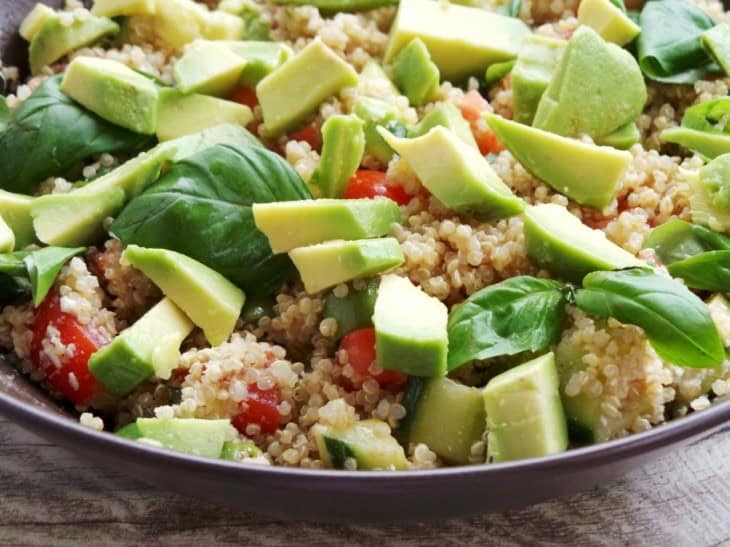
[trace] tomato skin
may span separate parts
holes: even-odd
[[[250,107],[252,109],[259,105],[259,102],[254,89],[246,86],[238,85],[233,90],[228,97],[228,100]]]
[[[407,376],[399,372],[386,370],[375,376],[373,376],[369,369],[376,360],[375,335],[375,329],[371,327],[353,331],[343,337],[340,343],[340,349],[347,351],[349,363],[356,372],[362,376],[374,378],[381,386],[392,385],[399,385],[406,382]]]
[[[259,426],[262,433],[267,434],[273,434],[279,427],[280,414],[278,410],[278,406],[280,402],[280,394],[278,388],[274,388],[267,390],[262,390],[255,384],[249,384],[247,398],[241,404],[241,409],[239,413],[232,418],[232,424],[241,434],[246,434],[246,429],[248,425],[255,424]]]
[[[483,98],[479,92],[475,90],[471,90],[465,94],[459,105],[463,117],[471,124],[476,123],[480,118],[483,112],[487,110],[489,106],[488,102]]]
[[[380,171],[361,169],[350,179],[344,193],[343,198],[350,199],[374,198],[380,196],[386,197],[394,201],[400,205],[407,205],[413,197],[400,186],[387,185],[387,174]]]
[[[504,150],[504,147],[494,133],[490,130],[477,136],[475,135],[480,152],[485,155],[491,153],[498,153]]]
[[[318,152],[321,152],[323,142],[320,130],[314,123],[312,123],[289,135],[289,140],[299,141],[303,141],[308,143],[312,149]]]

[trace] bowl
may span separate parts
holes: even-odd
[[[670,422],[648,431],[603,444],[576,449],[550,457],[508,463],[403,472],[357,472],[293,469],[204,459],[162,450],[82,427],[73,413],[52,400],[12,367],[8,359],[0,355],[0,413],[47,440],[74,452],[91,463],[104,466],[146,482],[155,487],[277,518],[334,522],[375,522],[442,519],[510,509],[587,489],[620,476],[690,442],[711,434],[730,421],[730,401],[719,401],[707,409]],[[6,64],[25,67],[28,46],[16,35],[17,26],[36,0],[17,0],[0,4],[0,51]]]

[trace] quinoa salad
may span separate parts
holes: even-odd
[[[637,433],[707,407],[730,392],[730,234],[730,17],[717,0],[464,0],[206,0],[68,0],[60,10],[38,3],[18,30],[28,44],[28,68],[0,65],[5,94],[0,100],[0,346],[7,359],[69,408],[90,428],[175,451],[245,463],[310,468],[405,470],[494,463],[544,456]]]

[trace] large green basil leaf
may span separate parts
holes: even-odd
[[[655,228],[651,231],[644,244],[644,248],[653,248],[663,264],[667,266],[705,252],[712,251],[730,250],[730,238],[700,225],[694,224],[678,219],[673,219]]]
[[[576,303],[579,308],[598,317],[612,317],[621,322],[636,325],[643,329],[656,352],[662,359],[680,366],[706,368],[719,366],[724,360],[725,352],[721,338],[705,304],[683,284],[648,269],[635,268],[621,271],[590,273],[583,279],[583,288],[576,291]]]
[[[0,132],[5,130],[11,118],[11,114],[8,106],[4,97],[0,97]]]
[[[169,172],[142,194],[131,201],[112,225],[110,231],[124,243],[156,248],[165,248],[185,254],[211,267],[241,287],[250,295],[272,293],[294,274],[294,268],[287,255],[273,255],[266,236],[255,227],[251,207],[255,203],[307,199],[311,196],[299,176],[280,156],[261,147],[236,148],[226,145],[217,145],[173,165]]]
[[[122,153],[139,151],[151,142],[151,137],[134,133],[105,121],[76,103],[60,91],[61,75],[47,79],[11,115],[4,130],[0,134],[0,188],[14,192],[32,194],[40,182],[52,176],[71,176],[83,161],[99,153]]]
[[[708,72],[720,70],[701,46],[701,37],[704,31],[716,25],[715,21],[699,8],[684,0],[652,0],[645,5],[639,18],[641,30],[637,44],[638,58],[641,69],[647,77],[653,80],[666,83],[692,83],[703,78]]]
[[[538,351],[558,342],[566,320],[566,288],[558,281],[519,276],[485,288],[475,293],[451,312],[448,324],[449,345],[448,368],[452,370],[472,360],[479,360],[504,355],[512,355],[526,351]]]
[[[69,248],[57,247],[46,247],[44,248],[30,252],[23,260],[26,267],[30,280],[34,306],[39,306],[52,286],[57,276],[65,264],[72,258],[84,252],[86,247]]]
[[[705,252],[689,258],[675,262],[669,266],[668,270],[672,276],[681,278],[688,287],[695,289],[720,292],[730,292],[730,250]]]

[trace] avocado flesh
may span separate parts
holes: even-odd
[[[441,103],[434,107],[409,133],[409,137],[416,138],[427,134],[433,127],[442,126],[449,130],[466,144],[478,150],[478,147],[468,122],[464,119],[458,108],[453,103]]]
[[[35,232],[33,226],[33,220],[31,214],[31,208],[34,198],[26,195],[12,193],[4,190],[0,190],[0,215],[14,233],[15,245],[17,249],[22,249],[36,241]]]
[[[156,418],[139,418],[134,422],[117,431],[117,436],[133,440],[142,438],[156,441],[167,449],[206,458],[217,458],[221,456],[224,444],[232,429],[231,425],[229,420],[192,419],[176,418],[160,419]]]
[[[385,275],[381,280],[373,316],[376,338],[376,351],[377,361],[383,369],[398,371],[412,376],[433,377],[445,376],[447,367],[447,353],[448,343],[447,326],[448,312],[446,306],[437,299],[428,295],[405,278],[394,275]]]
[[[641,32],[641,28],[629,18],[627,14],[616,6],[611,0],[583,0],[578,7],[578,20],[581,25],[587,25],[597,32],[602,38],[619,46],[623,46],[631,41]]]
[[[494,462],[502,462],[550,455],[565,451],[568,447],[567,423],[560,397],[558,375],[553,352],[551,352],[509,370],[493,378],[482,391],[487,416],[488,442],[488,459]]]
[[[111,393],[121,396],[125,395],[152,376],[164,380],[169,379],[172,371],[178,365],[180,356],[180,346],[185,338],[192,332],[194,325],[180,309],[168,298],[164,299],[144,314],[145,315],[115,338],[112,342],[95,353],[89,361],[89,370],[100,383]]]
[[[21,23],[18,32],[22,38],[29,42],[33,39],[45,22],[50,18],[57,14],[54,10],[42,3],[37,3]]]
[[[339,338],[359,329],[373,327],[372,317],[378,292],[379,280],[374,278],[367,281],[365,288],[358,290],[351,286],[346,296],[338,297],[332,292],[327,293],[323,314],[324,318],[334,318],[337,322],[337,337]]]
[[[386,165],[392,159],[393,151],[378,132],[376,127],[399,122],[400,115],[393,105],[387,102],[378,99],[362,96],[357,101],[353,109],[353,113],[364,122],[365,146],[365,153],[374,157]]]
[[[241,85],[254,88],[261,80],[280,66],[294,55],[293,50],[285,44],[276,42],[264,41],[229,41],[224,43],[231,51],[246,61],[240,80]]]
[[[714,59],[722,68],[726,75],[730,73],[730,25],[726,23],[720,23],[704,32],[701,38],[701,42],[703,47]]]
[[[690,204],[692,222],[706,226],[716,231],[725,232],[730,231],[730,209],[715,205],[711,189],[701,177],[701,172],[685,170],[680,171],[691,187]]]
[[[146,275],[201,329],[212,346],[218,346],[227,340],[234,330],[245,301],[244,293],[224,277],[206,266],[182,254],[164,249],[151,249],[130,245],[123,254],[123,258]]]
[[[390,232],[392,224],[400,221],[402,216],[399,208],[396,203],[388,199],[325,199],[254,204],[253,209],[254,220],[258,229],[266,235],[274,253],[283,253],[299,247],[318,244],[333,240],[355,240],[372,238],[382,236]]]
[[[625,268],[647,266],[645,263],[609,240],[602,231],[593,229],[585,225],[564,207],[556,204],[541,204],[526,208],[524,215],[524,230],[528,257],[540,267],[559,277],[570,281],[579,282],[590,272],[602,270],[616,270]]]
[[[357,468],[362,470],[391,469],[401,470],[407,468],[407,462],[403,448],[398,443],[391,435],[389,426],[385,422],[373,419],[356,422],[344,428],[336,429],[332,427],[319,424],[315,425],[312,430],[321,457],[328,467],[339,469],[345,469],[345,460],[352,457],[357,463]]]
[[[315,185],[323,198],[340,198],[345,191],[350,180],[359,168],[363,158],[365,147],[365,140],[364,123],[359,117],[352,115],[338,115],[330,116],[323,124],[321,130],[323,143],[319,164],[312,176],[310,183]]]
[[[192,0],[165,0],[156,2],[156,12],[150,19],[151,27],[157,36],[174,48],[180,48],[197,39],[220,40],[242,40],[245,32],[245,24],[242,17],[220,11],[212,12],[203,5]]]
[[[313,294],[342,283],[361,278],[368,277],[387,271],[400,265],[405,261],[397,240],[393,238],[383,238],[349,241],[339,240],[293,249],[289,255],[299,272],[307,292]]]
[[[615,197],[622,177],[632,160],[631,153],[604,146],[596,146],[517,123],[488,113],[485,118],[500,141],[523,167],[533,175],[574,200],[581,204],[601,209],[609,205]],[[587,179],[587,172],[592,175]]]
[[[156,13],[156,4],[155,0],[95,0],[91,11],[93,15],[111,17],[139,15],[152,15]]]
[[[622,150],[627,150],[640,141],[641,136],[638,127],[635,122],[629,122],[612,133],[606,136],[595,138],[595,144],[603,146],[610,146]]]
[[[0,253],[8,253],[13,251],[15,247],[15,237],[14,233],[10,227],[0,214]]]
[[[416,106],[421,106],[435,99],[439,90],[440,73],[437,66],[431,61],[428,50],[422,40],[416,37],[398,53],[393,64],[393,71],[395,82],[409,100],[410,104]]]
[[[173,71],[174,78],[179,91],[185,94],[196,93],[221,97],[227,95],[237,84],[246,65],[246,61],[234,53],[222,43],[209,41],[198,41],[193,44],[175,64]]]

